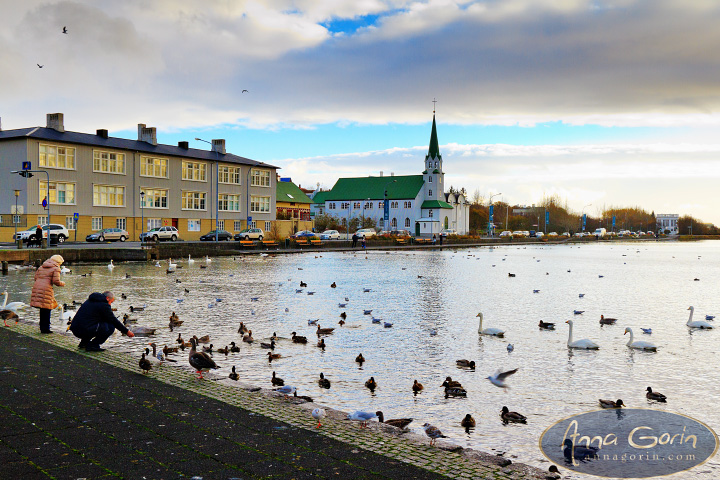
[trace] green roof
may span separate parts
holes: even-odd
[[[316,204],[324,204],[326,199],[330,192],[328,191],[321,191],[319,192],[318,192],[313,196],[312,201]]]
[[[439,151],[439,147],[437,134],[436,127],[435,117],[433,114],[433,120],[428,154],[425,158],[442,158]]]
[[[306,204],[310,204],[314,202],[292,182],[286,182],[280,181],[276,183],[276,202],[290,202]]]
[[[452,209],[453,207],[448,203],[443,201],[433,200],[427,200],[422,203],[421,208],[422,209],[440,208],[443,209]]]
[[[423,186],[424,180],[422,175],[409,175],[407,176],[373,177],[345,178],[340,178],[331,190],[325,200],[330,201],[357,200],[365,199],[380,200],[384,199],[385,188],[387,187],[388,199],[396,200],[403,199],[415,199]]]

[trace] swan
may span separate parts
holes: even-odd
[[[478,333],[482,335],[496,336],[500,337],[504,337],[504,331],[500,329],[496,328],[489,328],[483,329],[482,325],[483,319],[483,313],[478,313],[476,317],[479,317],[479,322]]]
[[[627,327],[624,334],[630,333],[630,339],[626,345],[631,348],[649,351],[657,351],[657,347],[653,344],[649,342],[641,341],[634,341],[634,335],[632,329],[629,327]]]
[[[60,272],[61,270],[61,274],[65,274],[72,273],[72,270],[66,267],[67,266],[62,266]]]
[[[4,301],[2,307],[0,307],[0,310],[5,310],[5,309],[13,311],[15,314],[19,310],[23,310],[30,306],[23,302],[15,302],[7,303],[8,297],[8,291],[3,292],[4,297]]]
[[[115,267],[113,263],[113,261],[111,258],[110,263],[111,264],[108,264],[107,268],[112,271]]]
[[[694,312],[694,308],[695,307],[691,306],[687,309],[691,311],[686,325],[691,328],[707,329],[711,329],[714,327],[705,321],[694,321],[692,320]]]
[[[208,264],[212,262],[212,261],[207,254],[206,257],[205,262]]]
[[[193,264],[195,263],[195,260],[191,258],[191,255],[188,255],[188,264],[192,265]]]
[[[177,266],[177,264],[176,263],[172,263],[172,259],[170,257],[168,260],[168,267],[167,271],[169,272],[173,272],[176,270]]]
[[[64,306],[62,304],[60,307],[61,311],[59,319],[63,322],[65,322],[70,323],[75,315],[76,312],[72,311],[66,311]]]
[[[573,320],[569,320],[565,322],[569,325],[569,335],[567,344],[568,348],[583,349],[599,349],[598,345],[592,341],[588,339],[584,339],[573,341]]]

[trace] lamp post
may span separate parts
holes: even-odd
[[[489,205],[489,222],[488,229],[490,234],[494,237],[494,233],[493,212],[493,204],[492,200],[495,196],[502,195],[502,193],[498,193],[490,196]]]
[[[588,207],[593,205],[591,204],[587,204],[589,205],[584,206],[582,210],[581,220],[582,224],[582,230],[584,233],[585,229],[585,222],[583,222],[584,214],[584,209]]]
[[[27,178],[31,178],[33,175],[33,173],[44,173],[47,178],[46,197],[47,203],[46,207],[47,213],[47,222],[49,225],[51,216],[50,213],[50,198],[49,194],[50,190],[49,179],[49,173],[45,170],[23,170],[19,171],[15,170],[10,173],[18,174],[23,177]],[[50,240],[49,236],[50,234],[50,230],[48,230],[48,240]]]
[[[15,210],[13,218],[14,228],[14,234],[13,238],[17,241],[17,229],[18,207],[18,199],[20,192],[20,190],[14,190],[15,200]]]
[[[141,234],[139,235],[139,239],[141,242],[141,236],[144,229],[144,204],[145,192],[141,190],[140,194],[141,202]]]
[[[196,137],[194,140],[204,142],[210,144],[212,149],[215,153],[216,157],[216,185],[215,202],[216,206],[215,219],[215,241],[218,242],[218,230],[219,208],[219,154],[217,150],[211,142]]]

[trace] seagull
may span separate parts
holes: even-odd
[[[312,417],[319,421],[316,428],[320,428],[322,426],[321,424],[321,420],[325,415],[325,410],[322,408],[316,408],[311,412]]]
[[[393,323],[389,322],[384,322],[384,328],[391,328],[393,325]]]
[[[713,315],[705,315],[705,320],[711,321],[714,320],[715,316]]]
[[[240,92],[243,93],[248,93],[250,92],[246,89],[244,89]]]
[[[68,34],[68,31],[66,26],[64,26],[62,32],[64,34]]]
[[[431,447],[438,438],[447,438],[438,428],[426,422],[422,427],[428,437],[431,439],[430,443]]]
[[[500,370],[497,370],[496,373],[491,376],[486,377],[492,384],[498,387],[506,389],[509,388],[505,383],[505,379],[519,370],[517,368],[512,370],[504,372],[500,372]]]
[[[514,350],[514,346],[513,344],[509,344],[508,343],[507,348],[508,353],[512,352]]]
[[[360,424],[360,428],[367,428],[367,422],[373,418],[377,418],[377,414],[372,412],[356,411],[350,414],[346,417],[350,420],[362,422]]]
[[[44,66],[45,65],[35,64],[39,67],[37,68],[43,68]]]
[[[371,315],[372,313],[372,309],[368,310],[364,310],[364,315]]]
[[[251,297],[251,302],[257,302],[259,299],[259,297]]]
[[[287,401],[288,395],[292,395],[297,396],[296,392],[297,388],[293,386],[286,385],[279,388],[277,388],[274,390],[285,395],[285,398]]]
[[[535,289],[534,288],[533,293],[540,293],[540,290],[539,289]]]
[[[652,329],[650,328],[641,328],[641,330],[642,330],[644,334],[652,334]]]
[[[363,292],[366,293],[372,292],[371,291],[371,289],[369,288],[363,288]]]
[[[377,324],[381,323],[382,319],[378,318],[375,318],[373,315],[372,319],[372,323]]]
[[[338,306],[340,308],[346,308],[347,304],[348,303],[339,303]]]
[[[585,295],[586,294],[583,293],[579,294],[579,298],[583,298]]]
[[[575,310],[573,311],[574,315],[579,315],[585,312],[580,310],[579,310]]]

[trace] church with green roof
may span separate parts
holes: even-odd
[[[439,149],[435,117],[433,114],[433,120],[429,148],[424,161],[422,174],[398,176],[393,175],[373,177],[340,178],[330,191],[315,195],[313,200],[323,213],[343,219],[363,216],[375,219],[379,228],[383,230],[408,230],[412,235],[430,237],[438,235],[445,229],[455,230],[460,235],[467,234],[469,227],[469,205],[464,195],[460,193],[446,193],[442,158]],[[386,200],[389,206],[387,225],[385,221],[385,205]]]

